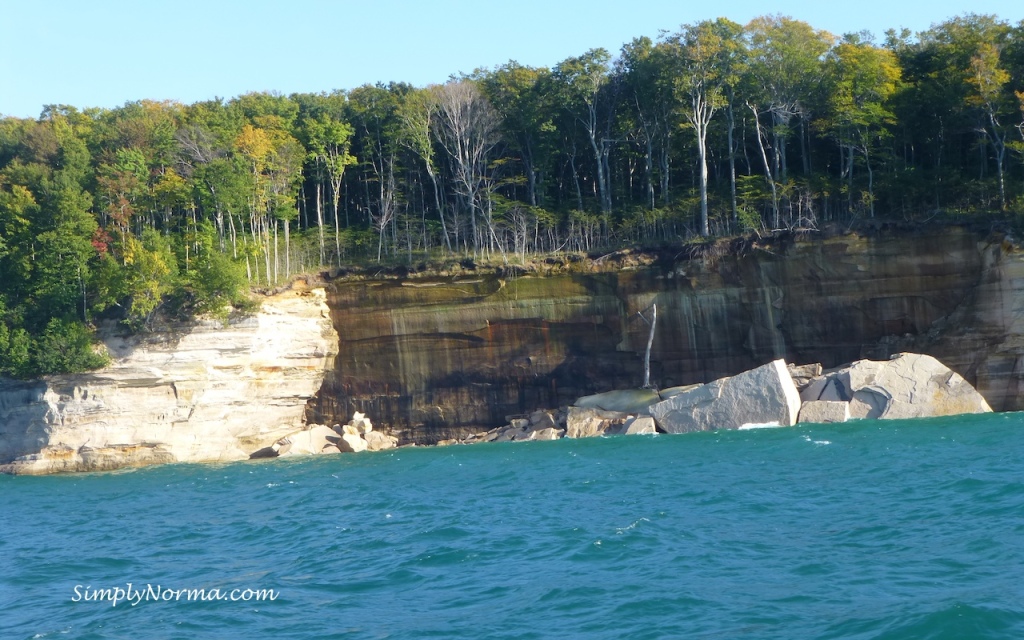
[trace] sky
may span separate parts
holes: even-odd
[[[592,48],[603,47],[614,53],[634,38],[676,30],[680,25],[721,16],[740,23],[765,14],[783,14],[839,35],[868,29],[881,38],[886,29],[906,27],[915,33],[952,17],[968,13],[993,14],[1015,25],[1024,19],[1024,3],[1019,0],[930,0],[926,2],[808,0],[704,2],[688,0],[428,0],[173,0],[0,0],[0,115],[37,118],[45,104],[113,108],[138,99],[173,100],[188,104],[217,97],[229,98],[253,91],[326,92],[379,82],[402,81],[418,86],[445,82],[450,76],[515,60],[524,65],[549,67]]]

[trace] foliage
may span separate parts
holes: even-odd
[[[296,274],[373,260],[399,265],[429,260],[527,260],[530,253],[598,250],[630,243],[675,243],[699,236],[851,222],[862,215],[920,220],[966,213],[1016,224],[1024,197],[1024,24],[1012,25],[995,16],[967,14],[936,25],[922,33],[888,31],[882,44],[866,33],[835,36],[787,16],[763,16],[744,26],[722,19],[681,26],[677,32],[633,39],[618,55],[595,48],[543,68],[510,62],[421,89],[397,82],[317,94],[254,93],[188,105],[142,100],[108,110],[46,104],[38,119],[0,118],[0,374],[19,376],[84,369],[99,363],[88,340],[98,320],[117,320],[143,331],[158,312],[222,314],[246,302],[248,289],[274,287]]]

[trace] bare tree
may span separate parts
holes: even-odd
[[[477,226],[478,216],[486,222],[489,239],[493,249],[494,233],[489,207],[484,206],[484,196],[490,185],[489,168],[492,156],[499,139],[498,129],[499,117],[473,81],[463,79],[435,87],[437,99],[437,117],[435,121],[435,132],[438,140],[447,153],[451,162],[456,188],[470,214],[471,229],[474,249],[479,249],[483,241]]]

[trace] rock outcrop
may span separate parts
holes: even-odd
[[[799,423],[843,423],[853,419],[887,419],[926,417],[990,411],[983,398],[966,381],[930,356],[903,353],[887,362],[859,361],[823,374],[820,364],[792,366],[779,359],[738,375],[691,387],[673,388],[660,392],[649,390],[622,390],[582,397],[574,405],[558,412],[538,411],[528,417],[508,417],[509,425],[460,439],[445,439],[442,445],[645,434],[793,426]],[[794,372],[804,388],[802,401],[793,378]],[[609,410],[604,407],[617,407],[631,412]]]
[[[850,406],[848,402],[838,401],[811,400],[803,403],[798,418],[798,423],[816,423],[820,424],[831,423],[846,423],[850,418]]]
[[[817,401],[826,401],[831,405],[847,403],[850,418],[885,419],[901,419],[990,412],[991,408],[980,394],[959,375],[931,356],[919,354],[903,353],[887,361],[860,360],[814,381],[804,391],[805,408]]]
[[[617,411],[609,411],[584,407],[573,406],[568,409],[566,425],[566,438],[581,438],[615,434],[620,432],[627,421],[634,417],[625,413]]]
[[[507,423],[504,416],[527,413],[536,407],[561,407],[601,390],[637,387],[643,378],[643,357],[649,330],[636,314],[657,302],[659,319],[651,354],[651,380],[662,388],[702,383],[737,374],[778,358],[797,363],[821,363],[826,370],[860,359],[884,360],[906,350],[933,355],[973,384],[995,410],[1024,409],[1024,257],[1006,237],[957,228],[899,230],[889,227],[843,235],[805,234],[736,242],[731,246],[716,246],[712,257],[689,258],[677,251],[652,256],[646,265],[616,254],[557,275],[474,273],[445,277],[333,282],[329,288],[329,306],[342,342],[341,353],[310,410],[310,421],[331,424],[348,419],[353,411],[365,411],[404,443],[456,439]],[[797,388],[814,371],[799,370]]]
[[[249,456],[254,459],[258,458],[319,455],[343,453],[358,453],[366,451],[380,451],[397,447],[397,438],[372,429],[372,422],[363,413],[357,412],[347,424],[330,427],[323,425],[308,425],[303,429],[283,437],[270,447],[258,450]]]
[[[256,451],[271,451],[279,439],[302,428],[307,402],[317,393],[337,351],[338,339],[330,320],[323,289],[286,292],[263,299],[259,312],[227,322],[209,320],[134,339],[111,338],[106,341],[113,360],[109,366],[96,372],[46,377],[35,381],[0,381],[0,471],[25,474],[100,470],[167,462],[227,461],[247,458]]]
[[[800,396],[784,361],[780,359],[732,377],[723,378],[675,396],[651,406],[650,411],[659,427],[667,433],[680,433],[721,429],[738,429],[748,425],[792,426],[796,423],[800,408]]]

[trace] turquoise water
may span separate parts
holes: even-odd
[[[39,478],[0,477],[0,637],[9,638],[827,638],[1024,638],[1024,413],[963,418],[717,433],[494,444],[224,465],[175,465],[115,473]],[[90,589],[124,587],[131,581],[136,589],[275,589],[276,601],[141,601],[136,605],[83,599]]]

